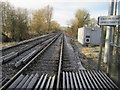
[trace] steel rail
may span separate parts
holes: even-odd
[[[0,50],[0,51],[4,51],[8,49],[12,48],[25,44],[38,40],[43,38],[47,36],[50,36],[48,35],[43,35],[45,36],[40,36],[26,40],[20,42],[14,45],[8,46],[9,47],[5,47],[1,49]]]
[[[57,38],[62,34],[60,34],[56,36],[52,39],[52,41],[47,44],[48,45],[44,47],[34,58],[30,61],[20,70],[10,79],[7,83],[0,88],[0,90],[7,88],[7,86],[17,78],[29,65],[40,55],[53,43],[55,43],[53,42],[57,40]]]
[[[10,46],[10,48],[13,48],[18,46],[19,48],[20,45],[24,45],[30,43],[30,42],[33,43],[33,40],[35,42],[39,40],[40,40],[42,41],[38,42],[29,47],[27,46],[28,47],[24,47],[20,50],[15,51],[11,53],[8,53],[8,54],[1,57],[0,58],[1,62],[5,63],[16,57],[21,54],[25,52],[26,51],[31,50],[29,49],[33,48],[38,45],[42,42],[46,40],[50,39],[53,34],[45,36],[35,38],[34,40],[34,38],[26,41],[26,40],[17,44]],[[45,38],[47,39],[43,40],[41,39]],[[5,47],[8,48],[9,51],[9,47]],[[2,50],[4,50],[3,48]],[[49,38],[47,38],[47,37],[48,37]]]
[[[55,75],[52,77],[47,74],[42,74],[40,77],[37,73],[34,75],[28,76],[28,73],[25,77],[22,73],[17,74],[20,76],[16,76],[10,84],[10,80],[8,86],[10,87],[6,86],[1,89],[4,89],[9,88],[6,90],[11,89],[15,89],[19,88],[20,89],[21,87],[25,89],[27,88],[31,89],[35,88],[35,90],[40,89],[45,89],[45,90],[49,88],[50,89],[55,89],[55,90],[60,88],[65,89],[74,89],[87,90],[85,89],[91,90],[89,89],[94,90],[98,89],[105,90],[119,90],[119,89],[115,84],[103,71],[89,70],[80,70],[76,72],[70,72],[65,71],[65,72],[60,69],[62,69],[63,55],[64,39],[64,34],[60,35],[56,36],[56,40],[60,36],[60,40],[59,59],[58,67],[57,69],[58,71],[56,77]],[[43,52],[47,49],[51,45],[46,45],[48,46]],[[35,58],[31,60],[33,60],[34,61],[37,59]],[[51,40],[55,39],[55,36],[54,38]],[[51,43],[52,44],[54,41],[51,42]],[[61,74],[63,74],[62,76],[61,78]],[[39,56],[42,52],[38,55]],[[31,61],[29,62],[33,63]],[[35,57],[37,57],[36,55]],[[55,82],[56,80],[56,84]],[[61,82],[62,80],[62,84]]]
[[[57,84],[56,88],[58,89],[60,84],[60,78],[61,72],[62,62],[63,50],[64,37],[64,34],[61,42],[60,55],[59,63],[57,76]]]

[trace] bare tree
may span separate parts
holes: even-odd
[[[90,19],[90,15],[86,10],[82,10],[78,9],[75,15],[75,16],[78,21],[78,28],[82,27],[87,24],[89,23]]]
[[[53,12],[53,8],[48,5],[45,7],[45,17],[47,24],[47,26],[48,32],[51,28],[51,23]]]
[[[27,26],[28,22],[27,18],[28,18],[27,10],[25,9],[19,9],[21,8],[17,9],[15,8],[11,5],[9,4],[11,3],[5,2],[0,2],[1,9],[2,15],[2,31],[3,35],[5,35],[12,39],[13,41],[17,41],[24,40],[28,34],[27,33]]]
[[[43,8],[35,11],[34,11],[32,20],[31,21],[31,25],[32,31],[37,33],[41,35],[42,34],[45,32],[47,32],[46,29],[47,29],[45,25],[46,25],[45,18],[45,9]]]
[[[56,21],[52,21],[53,9],[53,8],[48,5],[48,6],[45,7],[38,10],[34,11],[32,20],[31,21],[31,26],[32,30],[41,35],[42,34],[54,32],[58,30],[59,28],[60,30],[60,26]]]
[[[70,21],[71,23],[71,29],[69,29],[68,33],[70,31],[72,36],[77,37],[77,34],[78,28],[82,27],[89,24],[90,18],[90,14],[85,10],[78,9],[75,14],[75,19],[74,19]]]
[[[51,31],[54,32],[61,30],[60,29],[60,24],[57,23],[57,21],[51,21]]]
[[[98,25],[97,24],[97,20],[95,18],[91,18],[90,21],[90,26],[93,27],[97,27]]]
[[[18,37],[17,40],[18,41],[25,40],[23,39],[27,38],[28,34],[28,11],[25,9],[21,8],[17,8],[16,13],[16,21],[17,19],[16,24],[16,32],[15,36]]]

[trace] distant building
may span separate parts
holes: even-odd
[[[83,45],[89,45],[87,44],[94,45],[100,45],[100,40],[101,32],[101,28],[96,28],[86,27],[82,27],[84,28],[79,28],[78,31],[78,42],[79,42]]]

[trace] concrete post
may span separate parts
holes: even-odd
[[[116,66],[115,70],[118,72],[116,72],[117,74],[116,78],[117,76],[117,81],[119,87],[120,84],[120,78],[119,80],[120,76],[120,72],[119,68],[120,60],[120,53],[117,47],[116,50]],[[120,25],[118,25],[118,30],[117,41],[116,45],[119,46],[120,46]],[[118,3],[118,15],[120,15],[120,0]]]
[[[104,26],[100,26],[101,28],[101,36],[100,47],[98,60],[98,70],[100,70],[101,65],[102,53],[103,44],[104,40],[103,42],[104,38]]]
[[[112,27],[108,26],[107,29],[106,34],[105,47],[104,58],[103,62],[107,64],[109,60],[110,54],[110,45],[112,33]],[[114,9],[114,0],[110,0],[110,4],[109,8],[108,15],[109,16],[113,15]]]

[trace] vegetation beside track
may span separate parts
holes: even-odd
[[[42,35],[52,33],[57,31],[60,30],[60,26],[57,21],[52,20],[53,14],[53,7],[49,6],[50,5],[43,7],[45,8],[40,8],[39,10],[35,10],[31,11],[24,8],[17,8],[12,5],[8,2],[2,1],[0,1],[1,15],[2,19],[1,22],[2,20],[1,28],[2,26],[1,30],[3,31],[0,31],[2,39],[2,42],[19,42],[30,38],[32,34],[33,35]]]
[[[1,48],[7,47],[13,45],[14,45],[18,42],[5,42],[7,43],[2,43],[2,45],[0,45],[1,46],[3,47]]]
[[[80,54],[82,55],[81,60],[82,63],[85,68],[89,70],[90,69],[95,69],[96,71],[97,67],[97,62],[98,56],[98,52],[94,52],[94,49],[96,48],[83,47],[82,52]],[[91,54],[91,52],[92,52],[92,53]]]
[[[97,70],[98,64],[99,48],[99,46],[87,46],[89,47],[85,46],[82,46],[79,42],[75,41],[74,40],[72,44],[78,45],[77,46],[79,49],[78,48],[80,60],[84,67],[86,69],[91,70],[89,69],[96,70]],[[101,66],[104,67],[106,66],[104,65]],[[103,69],[104,69],[105,68],[103,68]]]

